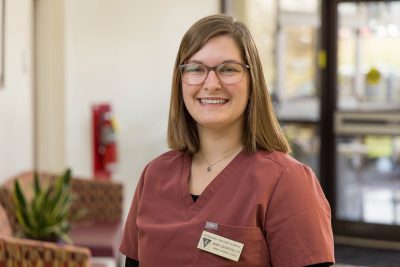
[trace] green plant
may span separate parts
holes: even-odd
[[[49,183],[48,187],[42,188],[38,174],[34,174],[33,189],[33,196],[29,203],[21,188],[17,178],[14,185],[13,198],[16,209],[16,215],[22,232],[25,237],[33,239],[51,241],[57,241],[61,240],[70,244],[71,241],[68,235],[71,220],[74,220],[82,215],[82,210],[72,217],[70,216],[69,211],[74,201],[75,197],[71,191],[70,180],[71,182],[71,170],[67,169],[64,174],[56,178],[54,183]]]

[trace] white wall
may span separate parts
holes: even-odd
[[[90,176],[92,172],[90,117],[90,106],[94,103],[106,101],[112,104],[120,126],[119,137],[120,166],[117,178],[126,184],[126,207],[128,206],[139,176],[145,164],[150,160],[167,149],[166,140],[166,131],[172,69],[180,39],[188,27],[199,18],[219,11],[219,1],[211,0],[198,1],[178,0],[165,1],[159,0],[112,0],[69,0],[56,2],[63,4],[64,14],[63,21],[57,20],[65,28],[58,32],[44,29],[44,39],[47,30],[56,43],[52,49],[59,49],[55,55],[50,53],[43,59],[38,60],[39,66],[51,57],[60,57],[60,60],[52,58],[53,66],[45,66],[43,75],[38,77],[38,94],[42,94],[41,87],[51,77],[54,85],[65,80],[63,86],[50,86],[52,90],[58,90],[56,96],[38,95],[48,99],[47,103],[55,102],[50,98],[65,99],[64,106],[59,110],[45,104],[37,113],[61,112],[60,115],[50,117],[61,120],[44,122],[50,130],[61,125],[65,130],[65,134],[51,134],[52,142],[39,130],[39,146],[43,151],[36,151],[40,169],[55,170],[61,166],[70,166],[76,175]],[[5,85],[0,90],[0,150],[0,183],[12,176],[34,167],[33,112],[33,66],[32,62],[33,32],[33,0],[7,0],[5,39]],[[57,78],[49,74],[57,61],[64,65],[57,70],[64,70],[64,76],[57,72]],[[41,6],[40,10],[50,10],[53,1],[40,1]],[[60,7],[57,3],[57,13]]]
[[[3,87],[0,87],[0,184],[8,178],[33,167],[33,140],[32,89],[32,33],[32,0],[14,0],[10,1],[6,1],[5,20],[5,62],[4,66],[5,72],[5,83]]]
[[[67,0],[65,4],[65,53],[66,145],[67,163],[77,175],[88,176],[92,174],[90,106],[95,103],[104,101],[112,103],[120,128],[119,135],[119,146],[120,164],[117,179],[125,182],[125,208],[129,204],[139,176],[145,164],[150,160],[167,149],[166,138],[167,121],[172,70],[180,40],[187,28],[195,21],[203,16],[217,13],[219,9],[219,1],[213,0],[194,1],[182,0],[165,1],[161,0],[150,0],[144,1],[134,0]]]

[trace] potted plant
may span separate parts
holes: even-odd
[[[18,178],[14,183],[13,198],[16,209],[16,215],[23,235],[28,238],[39,240],[58,242],[59,241],[70,243],[71,241],[68,235],[70,227],[71,220],[75,219],[83,215],[81,211],[71,217],[69,212],[75,198],[71,190],[71,170],[67,169],[61,176],[57,177],[53,183],[49,183],[48,187],[42,187],[40,183],[39,175],[35,173],[33,184],[33,195],[31,200],[29,201],[22,190]]]

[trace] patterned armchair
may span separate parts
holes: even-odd
[[[18,238],[12,237],[12,228],[8,220],[6,212],[0,204],[0,267],[17,266],[36,266],[40,267],[45,266],[52,266],[56,267],[60,266],[81,267],[90,267],[90,253],[89,249],[68,245],[58,244]]]
[[[94,257],[104,257],[118,259],[118,249],[122,234],[122,193],[123,189],[121,184],[115,182],[84,179],[73,177],[71,181],[72,189],[77,198],[72,207],[72,213],[84,207],[87,211],[86,215],[74,224],[69,234],[72,240],[74,245],[88,248]],[[9,219],[13,233],[17,230],[19,226],[14,211],[14,206],[11,194],[15,179],[19,180],[23,191],[29,196],[32,190],[33,173],[27,172],[13,178],[0,187],[0,204],[3,205]],[[41,183],[45,184],[54,182],[55,175],[45,174],[41,176]]]

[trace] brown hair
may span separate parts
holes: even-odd
[[[225,35],[231,36],[235,41],[240,49],[241,55],[244,60],[250,67],[250,98],[244,113],[243,122],[243,137],[242,137],[244,149],[249,152],[255,152],[260,150],[289,152],[290,148],[288,143],[275,115],[270,97],[268,93],[258,52],[254,42],[248,29],[243,23],[235,21],[232,17],[221,15],[213,15],[201,19],[191,26],[182,39],[177,56],[173,72],[172,87],[168,126],[168,143],[170,148],[186,152],[195,153],[199,150],[200,146],[196,123],[187,110],[184,104],[182,93],[181,74],[178,68],[180,64],[184,64],[187,60],[203,47],[208,41],[214,37]]]

